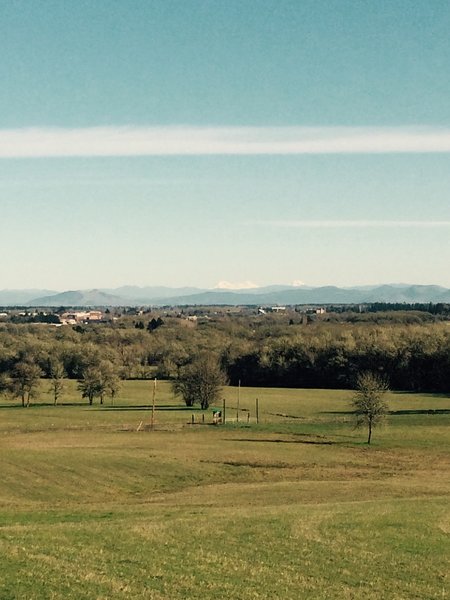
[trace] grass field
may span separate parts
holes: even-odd
[[[43,390],[39,403],[25,409],[5,399],[0,400],[0,437],[2,464],[0,487],[0,599],[11,599],[243,599],[266,598],[295,599],[405,599],[450,598],[450,397],[435,395],[389,394],[390,415],[384,428],[375,431],[371,448],[365,444],[366,431],[353,429],[348,392],[328,390],[241,389],[239,422],[236,422],[237,388],[225,388],[227,426],[212,426],[209,410],[202,425],[202,411],[187,409],[172,397],[169,384],[158,383],[156,425],[150,430],[151,382],[127,382],[115,404],[87,406],[79,397],[73,382],[69,382],[61,405],[52,407],[50,395]],[[260,422],[255,422],[255,398],[259,398]]]

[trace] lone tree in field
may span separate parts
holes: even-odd
[[[78,383],[78,388],[82,395],[82,398],[87,398],[90,406],[92,405],[95,397],[99,397],[104,394],[104,390],[101,373],[98,367],[92,367],[87,367],[83,373],[83,378]]]
[[[39,366],[30,360],[23,360],[16,364],[13,371],[13,393],[21,399],[23,407],[29,407],[31,399],[37,397],[40,384],[40,379],[42,372]]]
[[[52,393],[54,401],[54,405],[56,406],[60,397],[62,396],[64,389],[64,378],[66,375],[62,362],[56,359],[52,359],[50,363],[50,392]]]
[[[195,403],[199,403],[203,410],[207,409],[210,405],[218,401],[220,397],[221,387],[226,384],[226,377],[221,368],[216,358],[205,354],[196,359],[194,362],[182,369],[178,378],[172,385],[175,395],[182,397],[188,407],[192,407]]]
[[[99,386],[100,403],[103,404],[104,395],[109,395],[111,399],[111,404],[114,404],[114,400],[120,390],[121,385],[119,376],[117,374],[115,366],[110,360],[105,360],[100,363],[98,368],[100,377]]]
[[[82,395],[82,398],[87,398],[91,406],[95,397],[100,398],[100,404],[104,404],[104,397],[108,394],[111,398],[111,402],[113,403],[120,390],[120,380],[116,373],[114,366],[110,361],[105,360],[94,366],[90,366],[85,369],[83,373],[83,378],[78,383],[78,388]]]
[[[368,432],[367,444],[371,444],[372,429],[381,423],[384,419],[388,411],[388,405],[384,398],[385,393],[389,390],[388,385],[384,378],[376,374],[370,372],[366,372],[358,375],[356,382],[356,390],[352,402],[356,419],[356,427],[367,426]]]

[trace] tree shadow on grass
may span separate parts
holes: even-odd
[[[450,414],[450,409],[403,409],[401,410],[386,411],[388,415],[396,416],[407,415],[431,415],[435,414],[439,415],[446,414]],[[352,411],[323,411],[319,414],[336,415],[353,415],[356,414]]]
[[[152,411],[152,405],[104,405],[106,404],[101,405],[97,403],[90,405],[87,403],[82,403],[78,402],[70,403],[61,402],[56,405],[53,403],[31,403],[29,407],[23,407],[21,403],[14,402],[16,403],[0,404],[0,410],[19,409],[23,410],[25,408],[29,409],[50,408],[55,409],[69,407],[76,407],[93,412],[97,411],[104,412]],[[206,414],[207,411],[203,411],[198,407],[190,407],[179,405],[155,405],[155,411],[161,412],[176,411],[182,411],[197,412]]]
[[[45,403],[39,402],[35,403],[31,402],[29,407],[23,407],[21,403],[14,402],[16,403],[0,404],[0,410],[7,409],[13,409],[32,408],[36,409],[43,408],[54,408],[56,409],[64,407],[79,407],[86,408],[86,403],[76,402],[71,403],[61,402],[56,405],[52,402]]]
[[[107,412],[116,412],[139,411],[151,411],[153,406],[149,405],[115,406],[97,405],[91,409],[95,411],[95,410]],[[178,411],[185,411],[196,412],[200,410],[196,407],[189,407],[177,405],[155,405],[155,411],[159,412]]]
[[[319,414],[326,415],[354,415],[354,411],[348,410],[344,410],[340,411],[323,411],[319,412]]]
[[[316,439],[293,439],[289,440],[280,438],[259,438],[255,439],[247,438],[234,438],[226,439],[225,441],[241,442],[264,443],[297,444],[325,445],[327,446],[342,444],[345,442],[338,442],[325,439],[317,439],[318,436],[314,436]],[[294,434],[303,437],[308,437],[308,434]]]
[[[389,395],[396,395],[403,396],[407,395],[416,396],[419,394],[428,398],[445,399],[450,399],[450,394],[443,392],[432,392],[410,391],[401,391],[391,390]]]
[[[407,409],[403,410],[389,411],[388,414],[393,415],[435,415],[450,414],[450,409]]]

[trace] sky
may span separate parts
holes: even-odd
[[[3,0],[0,9],[0,289],[44,288],[56,291],[134,285],[233,287],[287,283],[346,286],[385,283],[450,284],[450,3],[446,0],[91,0]]]

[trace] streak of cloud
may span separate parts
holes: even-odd
[[[282,228],[356,228],[364,229],[367,228],[433,228],[450,227],[450,221],[443,220],[441,221],[427,221],[387,220],[304,220],[300,221],[296,220],[275,220],[273,221],[258,221],[256,224]]]
[[[204,127],[182,126],[150,127],[115,127],[111,126],[73,129],[55,128],[31,128],[0,130],[0,158],[86,157],[131,156],[229,155],[366,154],[401,153],[450,153],[450,128],[440,127]]]

